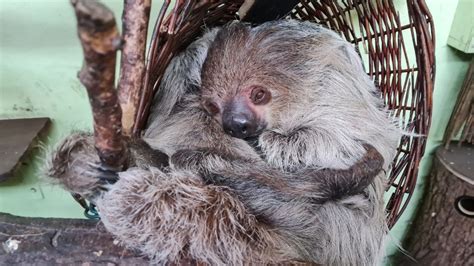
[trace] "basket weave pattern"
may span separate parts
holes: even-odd
[[[433,20],[424,0],[406,0],[406,10],[396,10],[391,0],[303,0],[288,14],[288,18],[304,20],[321,24],[340,33],[360,51],[368,74],[380,90],[387,108],[399,119],[407,132],[421,135],[420,137],[402,136],[400,143],[389,177],[391,197],[387,204],[388,222],[389,227],[393,226],[407,206],[415,188],[420,160],[423,155],[431,119],[432,95],[435,70],[434,45],[434,31]],[[237,12],[243,1],[194,0],[177,0],[169,15],[164,16],[170,7],[170,0],[163,5],[156,23],[149,54],[144,87],[134,130],[136,135],[142,130],[146,123],[152,97],[158,87],[166,67],[174,55],[191,43],[207,27],[220,26],[231,20],[238,19]],[[401,23],[401,17],[408,18],[406,23]]]

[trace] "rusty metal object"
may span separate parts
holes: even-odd
[[[14,180],[17,171],[23,164],[28,162],[31,158],[38,146],[34,141],[39,137],[43,137],[49,128],[50,122],[50,118],[25,118],[21,119],[0,119],[0,152],[2,159],[0,162],[0,183],[10,180]]]
[[[301,0],[288,17],[319,23],[339,32],[360,51],[365,51],[362,55],[368,73],[380,90],[387,107],[393,114],[398,117],[408,132],[421,135],[421,137],[403,136],[389,176],[390,188],[392,195],[387,205],[389,227],[393,226],[407,206],[415,188],[418,172],[418,166],[423,155],[431,120],[432,96],[435,68],[434,47],[435,41],[433,20],[424,0],[407,0],[407,10],[396,10],[391,0],[341,0],[337,1],[321,0]],[[139,136],[146,124],[151,103],[166,67],[174,55],[183,49],[193,40],[202,33],[204,27],[208,28],[221,25],[238,17],[236,12],[245,1],[213,0],[177,0],[173,9],[165,19],[171,0],[166,0],[162,8],[155,27],[148,57],[148,61],[139,109],[133,130],[134,135]],[[410,51],[416,55],[414,62],[409,60],[408,55]],[[407,13],[408,20],[403,22],[399,13]],[[412,37],[412,42],[405,41],[407,34]]]

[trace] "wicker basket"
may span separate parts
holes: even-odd
[[[265,5],[294,4],[283,17],[310,21],[324,25],[340,33],[360,51],[368,74],[382,93],[386,105],[400,120],[409,132],[421,135],[421,137],[402,136],[388,181],[392,186],[386,189],[392,193],[387,205],[389,227],[394,225],[408,204],[416,184],[419,164],[424,151],[432,113],[432,95],[435,70],[433,20],[424,0],[407,0],[405,10],[396,10],[391,0],[338,0],[266,1],[261,0],[260,4]],[[170,1],[166,0],[156,22],[149,53],[144,86],[134,129],[134,134],[139,134],[145,125],[152,99],[168,63],[174,55],[183,49],[207,28],[222,25],[231,20],[239,19],[238,12],[255,15],[264,10],[267,14],[269,9],[261,9],[248,10],[254,1],[245,1],[191,0],[177,0],[170,11]],[[264,20],[270,16],[265,14],[252,22]],[[244,20],[253,20],[244,16]]]

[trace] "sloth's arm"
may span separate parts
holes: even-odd
[[[343,130],[330,130],[319,128],[313,125],[306,125],[284,133],[273,131],[266,131],[261,134],[258,140],[258,147],[266,162],[273,167],[286,171],[292,172],[304,168],[313,168],[330,167],[340,169],[344,169],[349,167],[356,163],[355,160],[362,157],[364,150],[363,143],[353,140],[353,136]]]
[[[206,182],[230,187],[242,194],[253,193],[260,190],[270,191],[287,198],[304,197],[319,202],[338,199],[343,197],[360,193],[368,186],[382,169],[383,161],[382,157],[373,147],[367,146],[367,153],[349,169],[342,170],[330,169],[304,169],[289,173],[280,171],[270,167],[262,162],[257,162],[209,150],[180,150],[171,157],[171,165],[176,168],[185,168],[201,175]],[[81,194],[89,194],[93,197],[102,190],[106,184],[115,182],[116,173],[101,169],[99,160],[93,144],[93,137],[87,133],[73,134],[60,144],[51,158],[47,175],[57,180],[69,190]],[[144,168],[150,166],[162,169],[168,165],[168,157],[159,151],[154,150],[141,140],[133,140],[129,142],[130,157],[129,166]]]
[[[244,195],[259,193],[259,191],[271,191],[280,196],[291,199],[297,197],[309,198],[313,201],[320,203],[331,200],[336,200],[344,197],[361,193],[366,187],[370,185],[378,173],[382,170],[383,158],[372,146],[366,145],[366,154],[349,169],[304,169],[293,172],[284,172],[268,167],[265,163],[252,161],[223,154],[210,150],[182,150],[172,155],[170,160],[173,167],[178,168],[186,168],[200,173],[205,181],[214,184],[227,186]]]

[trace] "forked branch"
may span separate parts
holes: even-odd
[[[78,22],[78,35],[81,42],[84,54],[84,64],[79,74],[79,78],[82,84],[86,87],[92,108],[94,125],[95,146],[104,166],[112,170],[119,171],[124,168],[126,160],[126,147],[124,139],[122,135],[122,126],[121,122],[122,112],[118,102],[117,92],[114,88],[116,59],[116,51],[120,47],[121,39],[117,29],[115,19],[112,12],[108,8],[94,0],[71,0]]]

